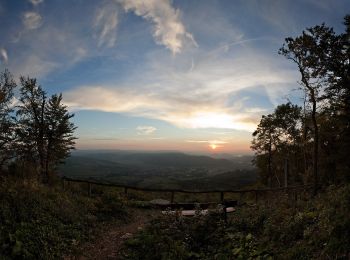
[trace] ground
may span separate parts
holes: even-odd
[[[76,256],[68,256],[63,259],[68,260],[74,260],[97,259],[120,259],[120,250],[125,240],[129,238],[139,230],[143,228],[146,223],[157,216],[161,212],[158,210],[132,209],[130,216],[130,222],[124,225],[111,223],[104,229],[104,231],[97,235],[94,241],[90,241],[83,245],[80,251],[81,253]]]

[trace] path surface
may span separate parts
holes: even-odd
[[[153,211],[135,210],[133,213],[133,218],[131,222],[127,224],[115,226],[111,225],[104,233],[97,237],[96,241],[89,243],[85,244],[82,248],[82,255],[74,257],[65,258],[66,260],[71,259],[81,260],[90,259],[120,259],[120,250],[123,244],[126,239],[132,237],[138,230],[143,228],[145,224],[149,222],[152,219],[156,217],[157,213]]]

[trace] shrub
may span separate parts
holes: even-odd
[[[121,201],[117,197],[113,199],[113,204],[111,197],[109,204],[107,199],[103,198],[90,198],[83,196],[73,195],[68,192],[63,192],[52,187],[51,188],[31,183],[26,184],[17,182],[6,181],[0,184],[0,258],[9,259],[17,258],[20,259],[55,259],[75,249],[80,242],[86,240],[93,232],[91,226],[95,226],[101,220],[113,218],[120,219],[126,214]]]

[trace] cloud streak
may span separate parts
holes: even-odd
[[[42,24],[42,18],[40,14],[35,12],[27,12],[23,14],[22,21],[24,25],[27,29],[32,30],[39,28]]]
[[[109,3],[98,9],[94,21],[95,36],[98,40],[98,46],[101,47],[101,46],[114,47],[116,42],[117,37],[118,15],[117,5],[113,3]]]
[[[184,46],[186,41],[188,41],[197,46],[192,34],[186,31],[184,24],[180,21],[180,11],[172,6],[169,0],[117,0],[123,7],[125,11],[133,11],[137,15],[142,17],[147,20],[151,21],[154,25],[153,35],[155,39],[156,43],[163,45],[167,48],[174,54],[181,52]]]
[[[4,64],[8,63],[8,55],[6,49],[2,48],[0,48],[0,59],[1,63],[5,63]]]
[[[154,133],[154,132],[158,129],[152,126],[139,126],[135,129],[137,130],[137,134],[140,135],[150,135]]]
[[[264,113],[276,103],[280,102],[281,94],[286,92],[287,85],[295,81],[295,75],[289,69],[285,69],[273,59],[248,49],[241,49],[239,57],[236,53],[235,58],[224,56],[219,53],[207,60],[203,59],[199,62],[194,70],[190,72],[181,68],[172,67],[168,62],[154,53],[146,65],[149,69],[142,72],[139,70],[135,72],[139,78],[130,76],[135,81],[128,81],[122,84],[93,86],[82,86],[65,93],[65,100],[72,110],[95,110],[121,113],[135,116],[162,120],[181,128],[214,128],[231,129],[247,131],[253,131],[262,113]],[[254,97],[256,91],[260,92],[259,100],[264,99],[265,105],[256,103]],[[179,64],[186,62],[179,57]]]
[[[29,0],[29,2],[35,6],[40,4],[44,2],[44,0]]]

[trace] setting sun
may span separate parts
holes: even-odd
[[[218,146],[215,144],[211,144],[209,145],[212,150],[215,150]]]

